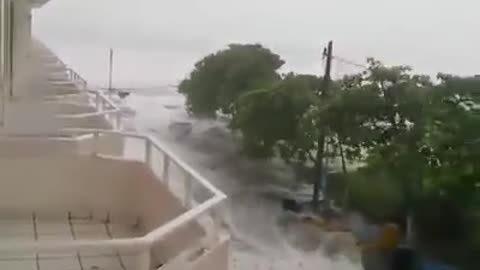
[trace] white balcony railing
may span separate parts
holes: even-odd
[[[86,89],[88,84],[86,80],[75,71],[73,69],[69,68],[67,68],[66,71],[68,79],[77,85],[82,89]],[[65,65],[62,61],[61,63],[64,65]]]
[[[84,90],[84,91],[88,94],[89,98],[89,103],[95,107],[95,112],[82,113],[78,114],[71,114],[57,115],[58,118],[67,119],[77,119],[91,117],[99,117],[103,116],[112,126],[114,130],[121,130],[121,109],[105,95],[105,94],[98,90]]]
[[[67,79],[80,89],[79,94],[83,93],[87,93],[89,97],[89,103],[95,107],[96,111],[87,113],[73,114],[57,115],[58,118],[69,119],[76,119],[99,116],[103,116],[112,126],[114,130],[121,130],[121,111],[119,107],[109,98],[103,93],[99,90],[90,90],[87,88],[88,84],[84,78],[71,68],[66,67]],[[57,58],[58,62],[65,66],[65,65],[61,60]]]
[[[40,47],[43,52],[38,54],[41,59],[42,56],[55,65],[58,65],[65,71],[67,80],[72,83],[79,90],[77,94],[87,93],[89,97],[89,101],[90,105],[95,106],[96,112],[71,115],[59,115],[56,117],[67,119],[83,118],[99,116],[104,116],[109,123],[111,124],[113,129],[117,130],[121,130],[121,112],[120,108],[99,90],[92,90],[88,89],[88,83],[82,76],[73,69],[69,67],[46,46],[41,41],[35,40],[36,44]],[[62,95],[61,99],[67,95]],[[70,95],[76,95],[74,93]]]
[[[155,244],[163,240],[166,236],[195,221],[202,225],[207,233],[205,245],[212,245],[219,240],[221,226],[220,205],[226,199],[226,195],[210,183],[151,136],[115,131],[84,129],[69,129],[64,132],[73,134],[69,139],[64,136],[55,137],[39,138],[50,141],[81,140],[92,139],[96,142],[90,154],[102,156],[100,150],[100,137],[108,135],[115,135],[123,137],[124,141],[128,140],[138,140],[143,144],[141,161],[145,163],[174,195],[180,199],[186,211],[152,231],[141,237],[122,239],[100,240],[67,240],[26,242],[0,243],[0,253],[18,253],[23,254],[34,253],[65,252],[92,252],[97,253],[105,251],[128,252],[134,252],[139,255],[138,266],[133,269],[144,270],[151,269],[151,251]],[[208,197],[199,202],[193,195],[193,186],[208,191]],[[177,175],[172,175],[173,166],[178,169]],[[204,219],[210,220],[209,225],[205,226]],[[117,156],[113,158],[121,159],[125,156]],[[74,136],[74,134],[85,134],[80,136]]]

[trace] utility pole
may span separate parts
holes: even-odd
[[[315,168],[314,192],[313,195],[313,209],[318,211],[320,190],[321,187],[325,188],[324,180],[326,176],[324,163],[325,149],[325,131],[321,129],[320,134],[317,142],[318,146],[316,157]],[[330,87],[331,81],[331,70],[333,54],[333,41],[329,41],[327,48],[324,49],[323,56],[326,60],[326,64],[325,71],[323,79],[322,87],[319,92],[322,99],[328,97],[328,91]],[[325,196],[325,189],[324,191],[324,198]]]
[[[331,71],[333,55],[333,41],[329,41],[328,46],[324,52],[323,57],[325,57],[326,61],[325,73],[324,75],[323,82],[323,86],[324,90],[322,93],[323,96],[327,95],[328,90],[330,86],[331,80]]]
[[[113,68],[113,49],[110,48],[109,53],[109,76],[108,87],[109,95],[112,91],[112,86]]]

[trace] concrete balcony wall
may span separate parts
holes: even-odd
[[[91,115],[93,116],[79,117],[75,117],[71,118],[67,117],[65,118],[61,118],[57,117],[60,128],[75,128],[96,129],[100,129],[111,130],[113,127],[111,123],[107,121],[104,115]]]
[[[47,114],[43,116],[47,116],[70,115],[91,113],[95,113],[96,109],[92,106],[87,103],[75,102],[65,102],[61,100],[55,101],[27,101],[15,103],[11,102],[9,108],[9,113],[14,116],[16,112],[24,111],[25,113],[29,113],[42,116],[40,115]]]
[[[144,196],[139,202],[138,209],[144,218],[141,223],[144,227],[144,231],[150,231],[159,226],[173,219],[186,210],[181,204],[178,198],[173,195],[169,190],[164,188],[164,184],[158,181],[145,181],[148,177],[138,178],[140,186],[142,186],[142,193]],[[166,262],[172,259],[201,239],[206,234],[198,224],[192,222],[181,227],[174,232],[168,235],[162,240],[154,244],[152,251],[153,258],[155,258],[154,264],[158,265]],[[168,207],[159,207],[167,202],[176,202]],[[150,170],[143,171],[154,177]],[[159,189],[165,193],[158,194]]]
[[[51,141],[39,138],[38,139],[32,138],[25,138],[21,139],[17,138],[4,138],[0,140],[0,159],[11,158],[18,158],[28,156],[32,158],[39,158],[44,157],[48,155],[56,155],[73,154],[79,152],[83,149],[80,144],[76,141],[71,140]]]
[[[45,104],[52,110],[52,112],[56,115],[62,114],[66,115],[79,114],[92,113],[97,112],[95,108],[87,104],[83,103],[58,102],[53,102]]]
[[[80,111],[91,112],[95,109],[86,105],[73,105],[57,103],[52,105],[44,102],[32,101],[25,101],[21,102],[10,102],[6,108],[5,114],[8,120],[3,127],[0,127],[0,134],[28,134],[32,135],[37,134],[53,134],[64,128],[104,129],[108,130],[112,129],[112,124],[106,120],[105,115],[95,115],[83,117],[75,117],[74,111]],[[66,114],[71,116],[60,117],[59,114]]]
[[[229,269],[229,250],[230,242],[228,237],[223,237],[220,242],[209,250],[206,250],[204,254],[201,255],[198,259],[192,263],[191,269],[200,270],[225,270]],[[179,269],[187,269],[185,268],[176,268]]]
[[[77,157],[65,155],[58,157],[54,156],[41,158],[25,157],[2,159],[0,163],[0,203],[1,207],[0,217],[8,216],[9,213],[27,213],[33,210],[44,215],[55,217],[63,214],[69,211],[77,213],[93,213],[96,218],[103,218],[109,212],[114,213],[118,216],[131,218],[136,215],[134,211],[135,200],[139,187],[134,183],[135,175],[142,166],[136,163],[119,162],[89,157]]]
[[[173,259],[169,260],[167,264],[160,268],[160,270],[177,270],[184,269],[207,270],[224,270],[229,269],[229,248],[230,240],[228,236],[222,236],[220,239],[208,248],[200,247],[188,249]]]
[[[90,156],[77,156],[69,154],[52,154],[45,156],[18,156],[6,158],[0,156],[0,220],[28,218],[34,213],[47,223],[65,219],[67,213],[75,216],[88,218],[90,223],[97,220],[102,223],[107,219],[115,224],[123,224],[127,226],[134,226],[141,236],[166,224],[187,211],[180,202],[164,185],[145,164],[139,162],[110,159]],[[221,237],[216,241],[206,245],[204,241],[205,231],[196,223],[191,223],[177,229],[155,243],[152,248],[152,266],[156,269],[161,265],[168,270],[192,269],[205,270],[221,270],[228,269],[228,237]]]
[[[1,158],[0,167],[0,219],[11,213],[31,213],[32,210],[52,216],[62,215],[68,211],[74,212],[93,213],[94,218],[104,218],[108,212],[113,217],[140,220],[140,225],[146,233],[185,212],[179,201],[169,192],[150,170],[142,162],[120,160],[89,156],[63,154],[61,155],[49,155],[41,157],[19,156],[12,158]]]
[[[70,133],[69,135],[65,134],[63,138],[59,137],[54,140],[47,140],[47,136],[57,136],[62,133],[58,134],[44,134],[45,138],[32,138],[27,135],[22,138],[10,138],[8,137],[0,139],[0,158],[21,157],[29,156],[30,157],[40,157],[53,155],[76,154],[88,154],[90,155],[96,151],[105,155],[116,156],[122,156],[124,149],[124,137],[114,134],[100,135],[97,141],[91,134],[78,139],[72,138]]]
[[[85,137],[75,142],[75,150],[78,153],[87,154],[91,154],[96,152],[100,153],[104,155],[117,156],[123,156],[124,149],[125,139],[124,137],[116,134],[101,134],[97,140],[92,136]]]
[[[50,85],[43,85],[39,84],[33,88],[29,96],[28,97],[24,97],[24,99],[31,99],[42,100],[47,97],[52,96],[63,96],[67,95],[80,94],[81,92],[77,89],[73,87],[58,86]]]
[[[33,211],[39,216],[51,218],[52,220],[64,218],[66,213],[70,213],[80,216],[90,217],[95,220],[103,220],[107,218],[124,224],[137,225],[143,235],[161,226],[174,219],[186,211],[179,201],[160,181],[149,168],[140,162],[109,159],[90,156],[77,156],[65,154],[33,157],[19,156],[0,159],[0,220],[16,218],[20,216],[30,216]],[[152,255],[154,264],[165,263],[200,240],[206,234],[197,223],[192,223],[180,228],[154,244]]]
[[[7,105],[5,109],[5,125],[0,128],[0,134],[51,134],[58,130],[60,126],[60,122],[55,117],[53,113],[48,106],[45,106],[44,102],[39,102],[34,100],[28,101],[24,101],[11,100]]]
[[[86,104],[90,104],[91,97],[87,94],[89,93],[82,92],[78,92],[80,93],[74,93],[66,95],[56,96],[45,96],[43,100],[47,102],[63,102],[67,103]]]

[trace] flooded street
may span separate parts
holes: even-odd
[[[231,269],[245,270],[256,269],[293,269],[350,270],[361,269],[358,255],[348,237],[323,233],[293,222],[282,210],[279,199],[268,195],[270,185],[286,185],[293,176],[291,170],[280,162],[254,161],[242,157],[238,152],[238,145],[224,123],[217,121],[190,119],[184,108],[184,98],[172,89],[148,89],[131,94],[124,103],[135,111],[135,116],[126,120],[125,127],[129,129],[152,133],[171,150],[228,195],[229,199],[224,210],[225,224],[232,237]],[[187,135],[171,127],[172,123],[189,123],[193,124],[192,133]],[[325,255],[331,248],[340,250],[334,255]]]

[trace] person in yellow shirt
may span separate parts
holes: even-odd
[[[366,249],[392,250],[396,248],[400,242],[401,238],[401,232],[399,227],[397,224],[389,223],[383,226],[380,231],[379,235],[377,239],[371,243],[367,243],[359,245],[359,248],[363,250]]]
[[[368,243],[364,245],[360,245],[362,252],[362,263],[365,270],[416,270],[423,269],[421,265],[421,260],[418,253],[410,247],[401,245],[401,241],[402,235],[400,227],[396,224],[393,224],[385,224],[381,229],[376,240],[371,243]]]

